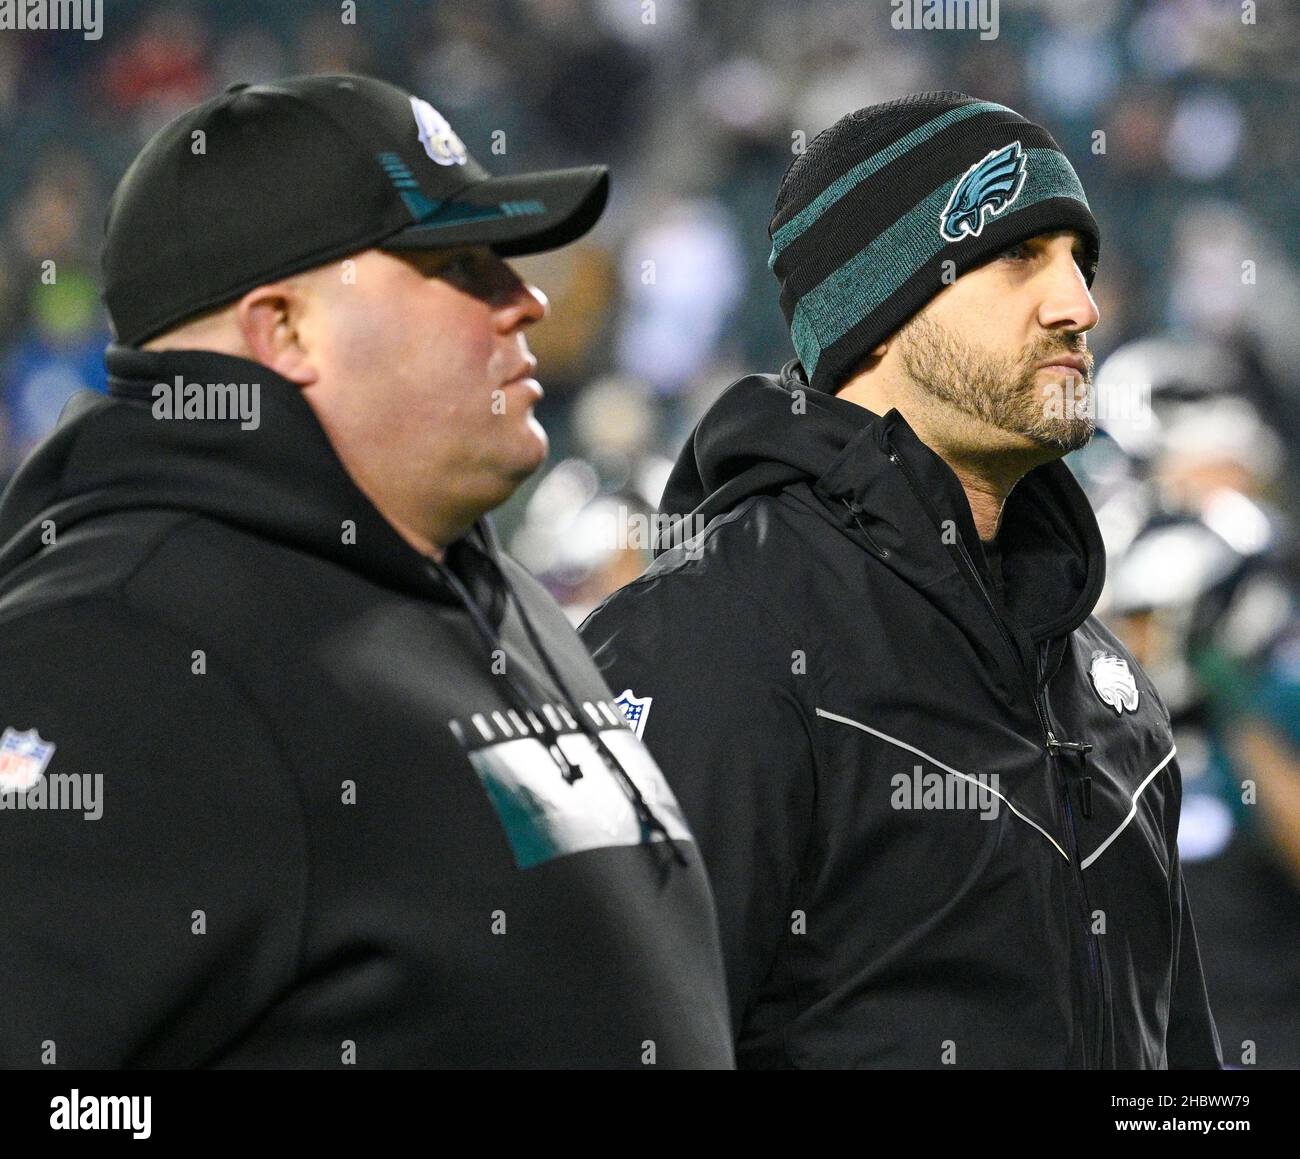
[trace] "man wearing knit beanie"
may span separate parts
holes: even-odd
[[[822,133],[784,174],[771,224],[771,261],[797,357],[777,374],[749,374],[727,388],[695,429],[668,482],[661,508],[683,531],[644,575],[600,605],[580,630],[621,704],[666,774],[702,847],[718,906],[740,1066],[1146,1068],[1221,1066],[1176,840],[1182,786],[1167,713],[1157,691],[1122,644],[1092,615],[1105,575],[1103,543],[1086,497],[1061,459],[1094,433],[1086,334],[1099,320],[1091,292],[1100,234],[1075,171],[1050,133],[1006,107],[954,92],[918,94],[850,114]]]
[[[992,259],[1016,242],[1068,230],[1075,236],[1061,248],[1078,253],[1083,278],[1090,287],[1099,254],[1099,231],[1073,167],[1048,132],[1001,105],[947,92],[926,93],[848,115],[824,132],[791,164],[781,184],[771,225],[771,266],[781,286],[781,306],[789,322],[793,343],[813,388],[835,392],[852,365],[905,324],[958,277]],[[1077,319],[1078,335],[1096,323],[1095,310],[1090,320]]]

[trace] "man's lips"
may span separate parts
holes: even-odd
[[[1083,356],[1062,354],[1053,356],[1038,365],[1036,369],[1076,375],[1081,378],[1085,377],[1087,364]]]
[[[530,359],[514,376],[506,380],[502,386],[521,385],[533,393],[538,401],[544,397],[544,392],[540,384],[534,376],[537,364],[535,359]]]

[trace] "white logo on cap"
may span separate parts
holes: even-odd
[[[410,102],[417,125],[419,139],[429,157],[440,165],[450,165],[465,164],[468,159],[467,149],[445,118],[427,102],[411,95]]]

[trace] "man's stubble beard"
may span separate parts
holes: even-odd
[[[936,321],[917,314],[899,332],[902,366],[913,381],[931,396],[968,415],[1002,431],[1028,439],[1036,445],[1065,454],[1085,446],[1096,432],[1095,420],[1087,403],[1092,387],[1081,388],[1081,382],[1059,379],[1045,392],[1037,377],[1036,364],[1055,354],[1066,354],[1059,344],[1052,344],[1021,359],[999,356],[971,346]]]

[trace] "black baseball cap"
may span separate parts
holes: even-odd
[[[294,77],[263,84],[238,84],[176,118],[153,136],[128,168],[108,205],[102,260],[105,300],[117,342],[135,346],[187,318],[235,299],[256,286],[368,248],[433,249],[470,244],[490,246],[501,257],[537,252],[565,245],[593,227],[609,194],[607,168],[597,165],[494,178],[473,160],[447,121],[429,103],[383,81],[354,74]]]

